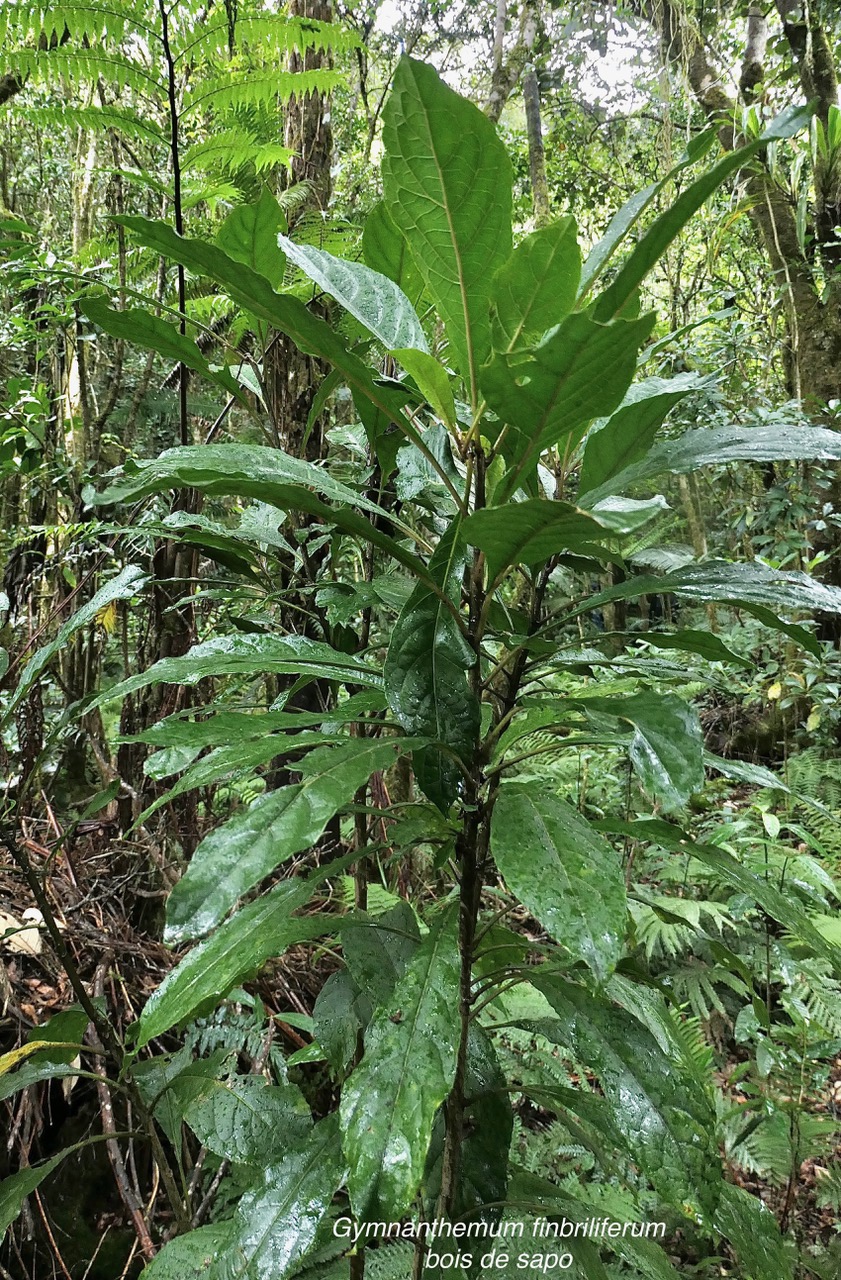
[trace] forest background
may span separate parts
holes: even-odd
[[[479,1275],[478,1256],[447,1261],[407,1239],[349,1249],[336,1221],[664,1221],[664,1240],[620,1236],[569,1241],[571,1273],[594,1280],[835,1278],[839,1272],[841,1049],[839,878],[841,874],[841,435],[841,15],[829,0],[758,5],[700,0],[258,5],[254,0],[29,4],[0,5],[2,740],[6,779],[0,825],[0,1096],[10,1135],[0,1162],[1,1276],[350,1280]]]

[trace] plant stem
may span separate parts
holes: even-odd
[[[169,37],[169,13],[164,0],[157,0],[161,23],[161,37],[167,76],[167,91],[170,127],[170,151],[173,175],[173,205],[175,229],[178,235],[183,236],[184,229],[181,181],[180,146],[176,72]],[[189,420],[187,403],[188,373],[186,365],[179,363],[179,436],[182,447],[190,444]],[[178,263],[177,270],[178,308],[180,317],[179,328],[181,334],[186,336],[186,287],[184,266]]]

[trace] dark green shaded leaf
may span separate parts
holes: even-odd
[[[366,1035],[363,1060],[343,1086],[340,1110],[344,1147],[350,1170],[348,1186],[355,1215],[360,1219],[398,1219],[408,1210],[421,1182],[437,1109],[447,1096],[453,1082],[460,1031],[459,1000],[460,971],[456,913],[450,910],[421,942],[387,1004],[377,1010]]]
[[[249,808],[234,815],[200,842],[182,879],[174,886],[168,901],[165,939],[170,945],[205,934],[221,920],[239,898],[289,858],[316,843],[329,819],[348,803],[375,770],[387,769],[400,749],[400,740],[361,738],[315,750],[296,763],[301,781],[263,794]],[[283,736],[269,742],[264,754],[266,759],[295,745],[295,737]],[[242,745],[220,749],[236,753],[245,750]]]
[[[278,1153],[285,1147],[297,1148],[303,1143],[312,1127],[311,1113],[300,1090],[292,1084],[270,1085],[262,1074],[207,1080],[192,1098],[184,1113],[184,1118],[204,1146],[220,1157],[236,1163],[255,1164],[263,1168],[277,1163]]]
[[[793,1280],[795,1273],[796,1247],[793,1242],[784,1240],[774,1215],[757,1196],[752,1195],[740,1187],[724,1182],[722,1187],[714,1225],[729,1241],[735,1252],[742,1275],[748,1280]]]
[[[342,945],[345,962],[357,986],[378,1006],[386,1003],[414,953],[420,940],[420,933],[415,912],[408,903],[401,902],[377,916],[368,916],[361,912],[347,918],[342,923]]]
[[[566,948],[575,960],[583,959],[600,980],[606,978],[620,957],[626,919],[625,887],[619,856],[573,808],[546,790],[545,784],[505,784],[500,790],[493,813],[491,843],[494,859],[511,892],[518,898],[553,937]]]
[[[233,1223],[228,1220],[198,1227],[181,1236],[167,1242],[142,1273],[143,1280],[210,1280],[210,1269],[216,1257],[230,1241],[233,1233]]]
[[[21,1211],[24,1201],[61,1162],[75,1147],[60,1152],[48,1160],[36,1165],[23,1168],[18,1172],[0,1182],[0,1240]]]

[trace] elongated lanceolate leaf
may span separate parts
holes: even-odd
[[[518,243],[508,261],[498,271],[493,284],[491,307],[493,348],[499,352],[510,352],[534,342],[569,313],[575,304],[581,264],[576,225],[572,217],[564,217],[528,235]]]
[[[806,107],[795,107],[784,110],[755,141],[728,154],[682,192],[670,207],[656,220],[637,245],[612,282],[596,300],[595,315],[599,320],[606,320],[618,314],[631,298],[652,267],[659,262],[667,248],[694,214],[730,175],[746,164],[773,139],[792,136],[808,125],[812,112]]]
[[[398,1220],[409,1208],[421,1182],[437,1109],[447,1097],[454,1079],[460,1030],[459,999],[460,972],[456,911],[451,909],[421,942],[387,1004],[378,1009],[366,1035],[363,1059],[343,1087],[340,1110],[344,1150],[350,1170],[348,1184],[354,1214],[360,1219]]]
[[[275,289],[282,284],[285,267],[285,258],[278,244],[278,233],[287,231],[286,217],[276,197],[264,186],[256,202],[236,206],[223,221],[216,235],[216,243],[233,259],[244,264],[266,278]]]
[[[615,475],[645,455],[652,445],[657,431],[672,408],[691,392],[705,386],[704,380],[692,372],[667,379],[653,377],[632,385],[620,406],[602,426],[591,431],[587,439],[583,455],[579,485],[579,493],[586,496],[590,490],[596,490]],[[618,492],[622,490],[605,488],[604,492]],[[581,505],[591,505],[586,500]]]
[[[277,450],[258,446],[223,445],[219,446],[189,446],[165,451],[156,459],[129,464],[123,476],[92,500],[95,505],[127,502],[171,488],[190,487],[219,496],[234,495],[269,504],[283,510],[302,511],[378,547],[422,579],[425,573],[423,563],[395,539],[387,535],[356,509],[382,516],[381,509],[363,495],[331,477],[325,469]],[[392,514],[388,521],[411,538],[411,531]],[[328,505],[322,498],[344,505]]]
[[[165,939],[170,945],[203,935],[213,928],[243,895],[289,858],[311,846],[321,835],[327,822],[348,802],[375,770],[387,769],[400,749],[400,740],[361,738],[317,749],[296,763],[302,781],[263,794],[247,809],[236,814],[201,841],[183,878],[175,885],[168,900]],[[294,743],[294,737],[279,736],[269,754],[276,754]]]
[[[316,879],[292,878],[279,884],[267,894],[248,905],[226,922],[206,941],[195,947],[165,979],[146,1004],[137,1025],[139,1048],[174,1025],[193,1016],[205,1006],[214,1003],[270,957],[281,955],[290,945],[326,933],[331,926],[327,916],[296,919],[293,913],[308,902],[316,886]]]
[[[703,738],[698,714],[692,706],[677,695],[644,692],[626,697],[598,697],[576,700],[588,713],[617,719],[632,726],[633,736],[629,748],[629,756],[644,788],[667,812],[685,804],[691,795],[702,787],[704,781]]]
[[[566,948],[575,960],[583,959],[599,979],[607,977],[620,957],[626,922],[626,896],[620,858],[613,848],[571,807],[540,784],[505,784],[500,790],[492,816],[491,849],[498,868],[511,891],[554,938]]]
[[[740,461],[759,463],[780,460],[819,460],[838,461],[841,457],[841,434],[820,427],[783,424],[752,427],[730,426],[719,428],[700,428],[686,432],[675,440],[661,441],[638,461],[627,459],[631,464],[609,474],[602,483],[588,475],[586,482],[590,491],[581,499],[588,504],[609,494],[622,492],[630,486],[669,472],[689,473],[703,466],[714,466]],[[586,480],[582,472],[582,492]],[[599,438],[599,433],[592,438],[595,443]]]
[[[250,674],[273,672],[347,681],[364,685],[380,686],[382,677],[352,657],[342,654],[325,643],[294,635],[281,639],[270,636],[237,634],[218,636],[195,646],[183,656],[160,660],[145,671],[137,674],[99,694],[90,706],[126,696],[140,688],[163,683],[195,684],[207,675]]]
[[[506,261],[511,251],[511,166],[505,149],[489,120],[479,109],[447,87],[432,67],[404,56],[399,64],[383,119],[383,185],[389,213],[406,240],[443,319],[456,363],[470,390],[471,403],[478,400],[478,371],[490,348],[489,307],[494,271]]]
[[[570,619],[612,600],[632,598],[645,594],[667,593],[696,602],[723,601],[758,613],[764,624],[788,631],[788,624],[779,621],[778,612],[841,612],[841,589],[820,582],[804,573],[774,569],[755,561],[743,564],[711,559],[659,577],[651,575],[635,577],[591,597],[568,615]],[[798,627],[800,643],[808,643],[809,634]]]
[[[384,667],[385,692],[390,707],[407,732],[443,743],[468,762],[475,747],[480,721],[480,707],[465,675],[475,663],[477,657],[460,630],[454,613],[439,596],[422,584],[414,589],[393,630]],[[428,797],[445,811],[455,798],[461,773],[454,761],[433,746],[415,758],[416,778]],[[458,521],[454,521],[439,543],[428,567],[445,597],[458,600],[463,553],[460,546]]]
[[[54,640],[39,649],[34,655],[24,669],[13,693],[6,704],[0,723],[5,723],[27,695],[32,686],[55,656],[78,630],[90,624],[102,610],[115,601],[129,599],[140,592],[146,580],[144,572],[136,566],[128,566],[98,590],[90,600],[64,623]]]
[[[277,293],[266,278],[242,262],[238,262],[217,245],[179,236],[166,222],[125,216],[117,219],[130,230],[139,242],[220,284],[233,302],[253,315],[289,336],[303,353],[323,359],[339,370],[351,390],[366,397],[386,413],[410,439],[416,434],[401,412],[400,399],[392,390],[379,384],[374,373],[360,358],[350,351],[342,339],[323,319],[311,312],[303,302],[291,295]]]
[[[620,403],[634,376],[639,348],[650,331],[654,316],[601,324],[582,313],[574,313],[545,335],[538,345],[525,351],[496,355],[482,371],[481,386],[489,407],[509,429],[502,442],[502,452],[510,468],[493,494],[497,506],[506,501],[535,468],[541,452],[562,442],[568,448],[577,444],[590,420],[611,413]]]
[[[0,1182],[0,1240],[4,1236],[6,1231],[21,1211],[24,1201],[75,1147],[60,1152],[48,1160],[32,1166],[27,1166]]]
[[[434,356],[424,351],[408,349],[396,349],[393,354],[407,372],[414,380],[419,390],[442,421],[453,430],[456,425],[456,413],[454,399],[448,373]]]
[[[267,1167],[259,1185],[242,1196],[237,1207],[229,1244],[215,1257],[208,1270],[206,1280],[281,1280],[297,1269],[315,1242],[316,1233],[344,1176],[344,1167],[339,1143],[337,1118],[333,1114],[317,1124],[304,1148]]]
[[[482,549],[485,553],[491,580],[496,579],[503,570],[514,564],[538,565],[564,550],[598,556],[603,540],[611,534],[630,533],[648,523],[666,508],[665,499],[658,498],[641,502],[629,501],[622,507],[606,503],[604,508],[585,511],[565,502],[533,499],[507,505],[503,508],[487,508],[474,513],[463,522],[463,534],[465,541]]]
[[[419,320],[411,303],[399,286],[386,276],[361,263],[343,260],[321,249],[297,243],[280,234],[277,242],[288,258],[323,290],[337,301],[388,349],[411,348],[428,353],[428,345]]]
[[[687,1204],[709,1213],[715,1203],[720,1182],[720,1164],[714,1138],[715,1119],[707,1095],[698,1089],[696,1079],[663,1052],[654,1036],[632,1015],[571,982],[537,972],[533,983],[550,1002],[558,1018],[529,1024],[529,1029],[564,1047],[596,1074],[613,1113],[614,1122],[635,1154],[641,1171],[667,1203],[679,1208]]]
[[[238,384],[227,369],[212,369],[193,340],[180,332],[177,326],[141,308],[135,308],[119,311],[110,307],[101,297],[89,297],[80,299],[79,307],[92,322],[113,337],[140,345],[157,352],[170,361],[182,364],[223,388],[229,396],[233,396],[247,406],[249,401]]]

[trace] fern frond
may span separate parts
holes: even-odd
[[[244,71],[202,80],[199,91],[187,97],[182,112],[182,118],[186,118],[200,106],[212,107],[216,110],[237,110],[247,106],[263,106],[296,100],[310,94],[329,94],[343,83],[343,73],[326,70],[309,70],[298,72],[268,72],[256,75],[252,72]]]
[[[253,47],[265,61],[278,61],[293,51],[303,55],[308,49],[324,53],[345,53],[360,45],[358,34],[337,24],[291,17],[282,13],[272,14],[261,13],[238,16],[235,25],[236,48]],[[173,54],[176,65],[186,58],[227,58],[229,53],[229,26],[227,18],[203,24],[200,31],[190,30],[174,40]]]
[[[214,134],[212,137],[189,148],[183,158],[182,171],[186,173],[193,169],[198,169],[204,172],[211,170],[220,170],[231,173],[247,163],[253,165],[258,173],[282,165],[288,165],[294,153],[281,145],[263,143],[256,135],[244,128],[233,127]]]
[[[98,106],[76,107],[62,105],[60,106],[28,107],[26,113],[29,118],[42,127],[64,128],[73,125],[86,129],[99,130],[113,129],[128,137],[137,137],[159,144],[166,145],[167,140],[163,131],[154,121],[142,117],[130,109],[110,105],[103,107]]]

